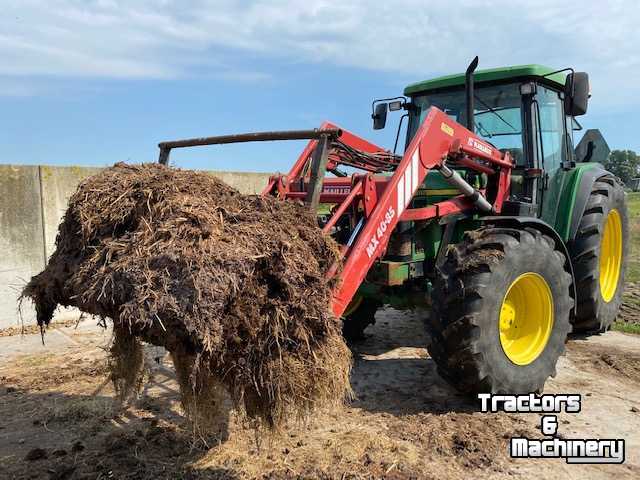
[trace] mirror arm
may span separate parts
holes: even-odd
[[[396,137],[394,144],[394,146],[393,153],[396,154],[397,146],[399,140],[399,136],[401,132],[402,123],[405,118],[408,118],[408,113],[406,113],[401,116],[398,127]]]
[[[573,123],[574,121],[578,128],[573,128],[573,131],[582,131],[583,129],[582,125],[579,123],[575,116],[572,115],[572,121]]]

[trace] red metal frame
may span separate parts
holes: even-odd
[[[317,139],[309,141],[289,172],[286,176],[278,175],[271,176],[268,184],[262,192],[262,196],[273,193],[274,186],[283,180],[288,184],[290,179],[295,179],[300,178],[300,173],[311,157],[311,156],[318,143]],[[319,130],[330,129],[339,129],[343,131],[340,137],[341,141],[359,150],[369,153],[387,152],[386,150],[348,131],[342,129],[331,122],[325,121],[320,125]]]
[[[430,109],[392,176],[375,176],[370,173],[348,177],[324,179],[320,202],[337,204],[323,231],[329,233],[338,220],[351,208],[361,209],[363,224],[352,245],[344,245],[342,249],[344,258],[339,280],[333,294],[332,309],[335,315],[339,316],[343,313],[374,262],[383,255],[392,232],[399,221],[424,220],[475,210],[475,206],[472,201],[462,195],[422,208],[408,208],[417,189],[423,183],[428,172],[447,161],[491,175],[494,187],[490,201],[496,214],[501,212],[503,203],[509,196],[510,176],[513,163],[509,154],[501,152],[434,107]],[[300,176],[318,142],[313,139],[307,145],[288,174],[273,176],[262,193],[290,199],[305,199],[305,178]],[[382,153],[387,151],[343,129],[340,141],[352,147],[368,153]],[[342,163],[340,157],[332,156],[331,161],[336,165]],[[331,123],[325,122],[320,128],[339,128]],[[336,269],[331,268],[329,275],[333,275]],[[367,170],[366,164],[362,169]]]

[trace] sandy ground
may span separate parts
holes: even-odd
[[[426,350],[420,314],[384,310],[377,315],[377,324],[367,330],[368,339],[354,347],[355,363],[351,381],[357,398],[341,411],[327,412],[272,436],[260,435],[231,415],[227,440],[196,438],[181,412],[173,372],[167,359],[154,360],[161,350],[148,348],[149,374],[139,401],[123,410],[114,403],[104,351],[110,335],[85,321],[78,330],[61,326],[48,333],[46,346],[42,346],[38,335],[0,338],[0,478],[100,479],[193,478],[498,478],[640,478],[640,337],[614,332],[569,342],[567,355],[560,361],[557,377],[548,382],[545,393],[582,393],[582,413],[560,415],[560,435],[566,438],[625,438],[626,462],[622,465],[568,465],[562,460],[513,460],[508,457],[508,439],[513,436],[541,437],[538,414],[485,414],[478,411],[477,404],[457,394],[438,376]]]

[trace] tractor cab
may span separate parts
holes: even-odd
[[[591,147],[592,158],[575,158],[573,131],[581,128],[575,117],[586,113],[589,90],[587,74],[568,70],[559,71],[539,65],[524,65],[478,71],[473,75],[472,114],[469,120],[468,100],[465,85],[465,74],[450,75],[412,84],[405,88],[404,95],[409,98],[402,105],[408,116],[406,147],[410,144],[430,107],[437,107],[458,123],[469,126],[474,133],[503,152],[508,151],[516,163],[512,174],[511,197],[506,214],[541,217],[553,225],[560,198],[558,184],[565,180],[563,173],[573,169],[578,161],[597,160]],[[426,192],[434,191],[440,194],[442,182],[437,172],[431,172],[424,186]],[[608,151],[601,147],[598,153],[606,157]]]

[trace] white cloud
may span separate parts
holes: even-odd
[[[244,79],[261,78],[268,74],[233,58],[239,51],[286,61],[324,63],[397,73],[405,78],[421,79],[436,74],[460,71],[475,54],[481,55],[481,67],[528,63],[541,63],[560,67],[571,66],[591,72],[594,95],[601,95],[608,105],[638,103],[640,88],[640,8],[635,0],[592,1],[570,0],[561,1],[539,0],[535,2],[511,0],[470,1],[422,0],[369,1],[365,0],[266,0],[253,2],[224,0],[5,0],[0,25],[0,76],[35,76],[44,75],[128,78],[164,78],[208,74]]]

